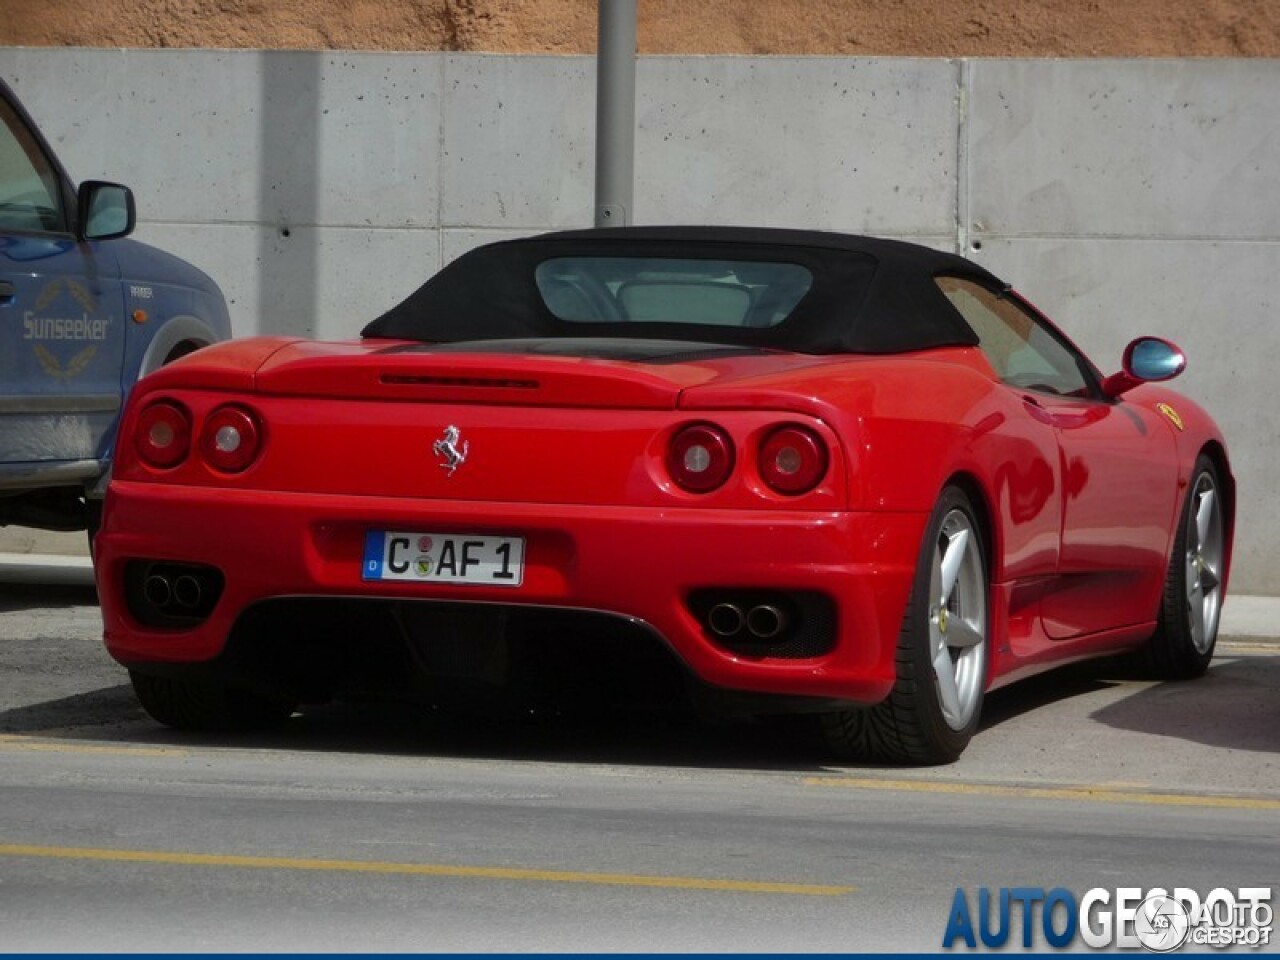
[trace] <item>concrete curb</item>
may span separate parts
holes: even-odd
[[[1223,607],[1219,632],[1221,636],[1230,637],[1236,640],[1280,641],[1280,597],[1242,596],[1228,595]]]
[[[63,555],[0,553],[0,583],[21,583],[28,584],[90,586],[94,584],[93,568],[89,558]]]

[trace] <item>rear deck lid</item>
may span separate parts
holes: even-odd
[[[468,342],[437,345],[374,341],[333,343],[297,342],[278,351],[263,364],[255,378],[257,392],[274,395],[397,401],[608,409],[674,409],[683,390],[726,378],[749,377],[801,365],[815,359],[755,348],[674,341],[549,338],[543,339]]]

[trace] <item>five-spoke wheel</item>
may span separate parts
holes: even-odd
[[[943,491],[927,525],[896,653],[897,679],[889,698],[874,707],[825,715],[824,724],[830,744],[842,754],[921,764],[952,762],[960,756],[978,726],[987,675],[989,578],[983,533],[971,501],[962,489],[950,485]]]
[[[986,664],[987,590],[980,540],[967,511],[956,507],[944,517],[933,553],[929,594],[931,601],[928,620],[930,655],[942,716],[953,730],[964,730],[974,718],[982,698]]]

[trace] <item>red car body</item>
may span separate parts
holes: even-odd
[[[1226,525],[1217,589],[1225,590],[1233,493],[1222,433],[1196,404],[1158,385],[1098,380],[1093,395],[1068,396],[1002,382],[981,345],[963,343],[884,353],[809,353],[766,347],[687,350],[666,340],[584,341],[485,341],[444,350],[401,337],[368,337],[343,343],[261,336],[213,346],[148,376],[133,390],[103,520],[94,550],[108,651],[138,676],[218,678],[291,703],[334,694],[358,666],[365,637],[385,627],[419,651],[406,660],[420,673],[441,672],[431,640],[454,624],[492,655],[491,628],[469,625],[480,613],[548,611],[575,629],[574,612],[590,612],[590,643],[573,652],[579,666],[610,641],[606,623],[656,639],[700,686],[784,698],[779,704],[848,709],[885,702],[902,672],[896,656],[932,510],[948,486],[964,493],[983,541],[988,602],[983,689],[1074,659],[1142,647],[1157,629],[1187,490],[1203,457],[1216,470]],[[451,549],[519,542],[524,552],[518,582],[365,578],[363,564],[372,531],[408,531],[381,556],[410,562],[427,536],[448,539]],[[726,477],[709,491],[682,487],[672,445],[683,431],[707,425],[728,448]],[[783,428],[798,428],[821,476],[800,492],[777,488],[773,452]],[[346,633],[309,650],[305,636],[280,642],[292,622],[313,637],[336,617]],[[244,467],[216,447],[228,422],[252,456]],[[156,463],[146,437],[188,433]],[[490,664],[473,664],[472,674],[507,675]],[[176,425],[155,404],[179,410]],[[745,621],[761,609],[758,632]]]

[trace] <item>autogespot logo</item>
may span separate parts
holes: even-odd
[[[1134,933],[1143,947],[1154,952],[1171,952],[1184,944],[1190,931],[1190,918],[1187,908],[1179,901],[1171,897],[1159,894],[1146,898],[1140,905],[1134,920]]]
[[[1026,948],[1047,946],[1058,950],[1080,945],[1095,949],[1142,949],[1157,953],[1169,953],[1187,945],[1192,949],[1237,947],[1256,950],[1270,945],[1274,915],[1271,887],[1215,888],[1203,897],[1193,889],[1093,888],[1080,897],[1063,888],[1018,887],[993,890],[980,888],[972,900],[963,888],[955,891],[942,941],[942,948],[1001,949],[1012,942]]]

